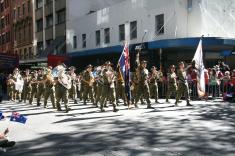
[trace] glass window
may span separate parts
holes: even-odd
[[[58,11],[57,14],[57,24],[59,24],[65,22],[66,16],[65,9]]]
[[[20,17],[20,7],[18,7],[18,17]]]
[[[28,0],[28,8],[27,6],[28,10],[28,14],[29,12],[30,14],[31,6],[30,0]]]
[[[53,15],[51,14],[50,16],[49,14],[46,18],[46,27],[51,27],[53,24]]]
[[[137,21],[134,21],[130,23],[130,39],[136,39],[137,37]]]
[[[125,39],[125,25],[123,24],[121,25],[119,25],[119,41],[124,41]]]
[[[43,0],[36,0],[36,8],[38,9],[42,7],[43,7]]]
[[[37,54],[41,54],[43,50],[43,42],[37,42]]]
[[[101,38],[100,30],[97,30],[96,33],[96,46],[100,46]]]
[[[16,19],[16,9],[14,9],[13,14],[13,18]]]
[[[155,24],[156,30],[155,31],[156,35],[164,34],[164,14],[159,14],[161,15],[157,15],[155,18]]]
[[[86,48],[86,34],[82,34],[82,47],[85,48]]]
[[[24,17],[25,14],[25,4],[23,4],[22,7],[22,13]]]
[[[38,21],[37,19],[37,30],[38,32],[43,30],[43,19],[39,19]]]
[[[77,36],[73,36],[73,49],[77,49]]]
[[[110,28],[106,28],[105,30],[104,28],[104,35],[105,41],[103,41],[107,44],[110,43]]]

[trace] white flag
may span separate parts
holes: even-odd
[[[196,52],[194,56],[193,61],[195,61],[195,66],[198,71],[197,78],[198,78],[197,85],[197,89],[199,97],[203,97],[205,94],[205,84],[204,69],[203,56],[202,43],[202,39],[201,39],[198,45]]]

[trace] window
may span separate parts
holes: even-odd
[[[21,28],[19,28],[18,33],[18,41],[21,42]]]
[[[105,30],[104,28],[104,37],[105,41],[103,41],[107,44],[110,43],[110,28],[106,28]]]
[[[77,36],[73,36],[73,49],[77,49]]]
[[[24,52],[24,54],[23,58],[26,59],[27,59],[27,54],[28,56],[27,51],[27,49],[25,47]]]
[[[159,14],[161,15],[157,15],[155,18],[155,24],[156,30],[155,31],[156,35],[164,34],[164,14]]]
[[[137,21],[134,21],[130,23],[130,39],[133,40],[131,39],[136,39],[137,37]]]
[[[46,4],[49,4],[53,2],[53,0],[46,0]]]
[[[43,7],[43,0],[36,0],[36,8],[38,9],[42,7]]]
[[[39,19],[38,21],[37,19],[37,32],[44,30],[43,29],[43,19]]]
[[[5,11],[4,10],[4,3],[2,1],[0,8],[1,6],[1,12]]]
[[[187,3],[189,12],[192,8],[193,3],[192,0],[188,0]]]
[[[48,15],[46,18],[46,26],[47,28],[52,26],[53,24],[53,15],[51,14],[52,15]]]
[[[13,14],[13,18],[16,19],[16,9],[14,9]]]
[[[96,46],[100,46],[101,38],[100,34],[101,36],[100,31],[101,30],[97,30],[96,33]]]
[[[10,32],[7,32],[6,35],[6,43],[10,42]]]
[[[57,14],[57,24],[59,24],[65,22],[65,17],[66,19],[65,15],[66,17],[65,10],[65,9],[58,11]]]
[[[2,37],[2,44],[5,44],[5,34],[3,34]]]
[[[86,48],[86,34],[82,34],[82,47],[85,48]]]
[[[28,8],[27,6],[28,10],[28,14],[29,12],[30,14],[31,6],[30,0],[28,0]]]
[[[50,40],[46,40],[46,47],[48,47],[52,45],[53,41],[52,39],[48,39]]]
[[[24,17],[25,14],[25,4],[23,4],[22,7],[22,13]]]
[[[124,41],[125,39],[125,25],[123,24],[121,25],[119,25],[119,41]]]
[[[33,58],[32,49],[32,47],[29,47],[28,52],[29,53],[29,57],[30,59]]]
[[[29,40],[33,39],[32,38],[32,32],[31,25],[32,27],[31,23],[29,23],[28,28],[28,32]]]
[[[3,17],[1,20],[1,28],[4,28],[5,26],[5,21]]]
[[[18,8],[18,17],[20,17],[20,5]]]
[[[43,50],[43,42],[37,42],[37,54],[41,54]]]

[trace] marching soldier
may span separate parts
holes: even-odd
[[[125,83],[120,74],[120,72],[116,72],[118,73],[118,76],[116,80],[116,101],[118,106],[119,100],[120,99],[122,99],[124,101],[124,105],[127,106],[127,99],[125,93]]]
[[[7,79],[7,90],[8,96],[11,101],[14,101],[14,84],[12,78],[12,74],[9,74],[8,78]]]
[[[166,103],[169,103],[169,99],[172,93],[176,93],[177,89],[177,77],[175,71],[175,67],[176,66],[172,65],[170,66],[170,70],[168,74],[167,73],[168,83],[168,88],[166,98]]]
[[[150,97],[154,97],[155,101],[155,103],[159,103],[158,98],[158,82],[157,82],[159,79],[159,74],[155,66],[154,65],[151,69],[151,71],[149,81],[150,87],[149,85],[150,89]]]
[[[92,73],[93,66],[92,65],[88,65],[84,73],[83,72],[82,81],[84,82],[83,87],[84,87],[83,90],[83,97],[84,105],[88,104],[86,102],[86,101],[88,98],[88,94],[90,98],[92,103],[95,105],[93,94],[93,89],[94,77]]]
[[[31,95],[32,89],[30,82],[31,78],[29,69],[26,69],[25,72],[25,76],[23,77],[24,81],[23,91],[22,94],[22,98],[24,101],[25,104],[27,99],[28,101]]]
[[[177,93],[176,99],[175,106],[178,106],[178,103],[184,93],[186,101],[187,102],[187,106],[193,106],[190,103],[189,87],[188,85],[187,78],[187,72],[186,74],[187,70],[191,67],[191,65],[186,68],[185,69],[185,65],[184,62],[180,62],[179,65],[179,69],[177,73],[177,76],[179,80],[179,83]]]
[[[148,109],[152,109],[153,107],[151,105],[150,96],[150,92],[148,82],[148,73],[149,75],[147,68],[146,69],[147,65],[147,61],[143,61],[145,60],[141,61],[141,63],[137,72],[139,72],[137,76],[138,76],[138,89],[135,103],[135,107],[138,108],[138,105],[137,104],[143,94],[144,99],[145,98],[147,102],[147,107]]]
[[[52,67],[49,66],[47,69],[47,72],[45,76],[44,74],[44,81],[43,79],[45,86],[44,102],[44,108],[47,108],[47,102],[49,97],[51,98],[51,102],[54,109],[56,108],[55,103],[55,95],[54,80],[52,73]]]
[[[44,94],[45,88],[44,83],[42,83],[43,79],[44,79],[44,75],[42,70],[40,70],[42,69],[38,70],[38,74],[37,79],[38,83],[37,94],[37,106],[40,106],[41,105],[40,100],[41,102],[41,98]]]
[[[73,66],[72,66],[68,69],[70,70],[70,74],[72,85],[70,90],[69,88],[69,94],[72,99],[74,102],[74,104],[77,104],[77,99],[76,101],[77,93],[77,87],[76,89],[77,85],[76,82],[77,84],[77,77],[75,72],[76,68]]]
[[[101,99],[102,89],[103,82],[102,79],[102,72],[104,68],[104,66],[102,66],[101,65],[100,70],[97,70],[97,74],[95,79],[96,83],[96,87],[95,100],[95,104],[98,108],[98,103],[99,103]]]
[[[116,99],[115,86],[114,81],[115,83],[115,75],[113,70],[111,66],[112,65],[110,61],[108,61],[105,63],[105,67],[102,72],[102,77],[103,81],[102,88],[101,98],[100,105],[101,112],[102,112],[106,111],[104,109],[105,102],[108,98],[110,101],[110,102],[113,106],[113,112],[115,112],[120,111],[116,108],[117,106],[115,101]]]
[[[58,111],[62,111],[61,107],[60,102],[63,100],[66,112],[67,113],[71,110],[68,105],[68,90],[71,89],[71,77],[65,73],[65,68],[66,68],[64,64],[60,65],[59,65],[58,69],[59,67],[58,77],[56,81],[56,103],[57,109]]]
[[[30,95],[29,104],[33,105],[32,104],[33,100],[35,96],[36,95],[37,95],[38,84],[37,81],[38,74],[37,71],[34,71],[33,75],[30,81],[31,89],[31,93]]]

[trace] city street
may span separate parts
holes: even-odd
[[[149,110],[144,108],[147,106],[140,106],[140,109],[127,110],[123,105],[118,108],[122,109],[117,113],[113,113],[110,105],[105,113],[100,113],[98,109],[89,104],[85,106],[81,104],[70,104],[73,110],[67,114],[63,112],[57,112],[52,109],[46,109],[22,103],[4,102],[0,105],[0,109],[7,116],[6,120],[0,121],[0,131],[3,132],[5,128],[9,127],[10,131],[9,138],[17,142],[16,146],[6,151],[1,150],[0,155],[31,156],[47,156],[51,155],[60,156],[159,156],[199,156],[203,155],[222,156],[233,156],[235,152],[235,105],[227,103],[218,100],[205,102],[201,101],[192,101],[193,107],[186,107],[184,101],[177,107],[173,107],[173,104],[154,104],[155,110]],[[16,111],[28,117],[26,124],[9,122],[9,117],[12,111]]]

